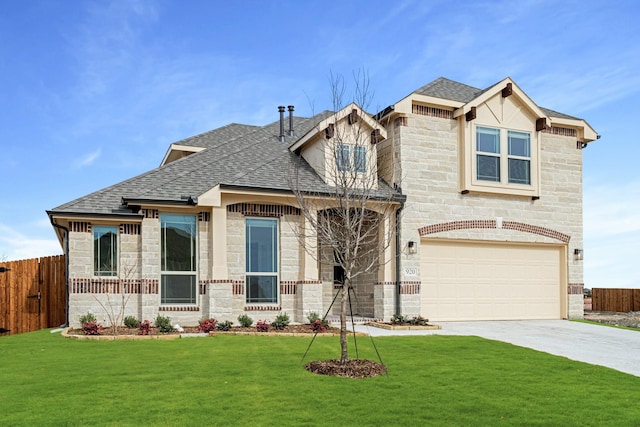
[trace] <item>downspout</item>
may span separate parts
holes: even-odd
[[[65,323],[59,327],[65,327],[69,326],[69,229],[54,222],[53,217],[50,217],[51,224],[56,228],[64,230],[65,234],[65,246],[64,250],[65,256]]]
[[[400,295],[401,286],[400,282],[401,278],[401,251],[400,247],[401,242],[400,229],[400,221],[401,213],[404,207],[404,201],[402,201],[400,207],[396,211],[396,237],[395,241],[396,271],[396,284],[395,307],[395,314],[400,316],[401,312],[401,293]]]

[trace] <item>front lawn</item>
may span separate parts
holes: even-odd
[[[255,426],[310,425],[348,426],[433,425],[616,425],[637,425],[640,420],[640,378],[608,369],[476,337],[436,336],[374,338],[389,371],[389,375],[363,380],[318,376],[305,371],[300,360],[311,338],[303,337],[231,336],[140,341],[89,341],[65,339],[58,334],[40,331],[0,338],[0,425],[162,425],[173,426],[232,425]],[[339,355],[338,337],[317,337],[306,360],[333,358]],[[376,359],[369,337],[362,337],[357,340],[362,357]]]

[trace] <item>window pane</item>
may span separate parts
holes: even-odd
[[[349,158],[350,158],[349,147],[348,145],[341,144],[337,146],[336,158],[337,166],[339,171],[347,171],[350,169],[350,165]]]
[[[528,133],[512,131],[508,131],[508,146],[509,155],[524,157],[530,157],[530,136]]]
[[[248,218],[246,221],[246,272],[277,272],[277,220],[265,219],[252,219]]]
[[[277,303],[277,276],[247,276],[247,303]]]
[[[493,153],[500,154],[500,129],[494,129],[490,128],[476,127],[476,151],[489,153]]]
[[[195,216],[181,215],[161,215],[161,258],[163,271],[196,271],[196,221]]]
[[[117,276],[117,236],[118,232],[117,227],[99,226],[93,226],[94,238],[94,275],[99,276]]]
[[[477,179],[482,180],[500,182],[500,157],[490,156],[477,155]]]
[[[513,159],[509,158],[509,183],[530,184],[530,160]]]
[[[366,147],[362,146],[356,146],[354,149],[354,167],[356,172],[363,173],[366,171]]]
[[[192,275],[162,275],[161,280],[161,304],[196,304],[196,280],[195,275],[191,274]]]

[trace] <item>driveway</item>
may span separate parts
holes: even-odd
[[[529,321],[494,321],[472,322],[437,322],[443,329],[434,331],[394,331],[362,325],[355,325],[356,330],[373,336],[410,335],[445,335],[478,336],[483,338],[501,341],[568,358],[574,360],[607,367],[636,376],[640,377],[640,332],[609,327],[562,320],[533,320]]]

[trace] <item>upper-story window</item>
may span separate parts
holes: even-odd
[[[94,252],[94,276],[117,276],[117,244],[118,228],[114,226],[93,226]]]
[[[516,184],[531,185],[531,138],[529,133],[524,132],[477,126],[476,131],[476,179],[480,181],[488,181],[506,184]]]
[[[339,144],[336,149],[336,164],[339,172],[352,171],[358,173],[366,173],[367,161],[366,157],[367,149],[365,146],[355,145],[357,146],[352,146],[345,144]]]

